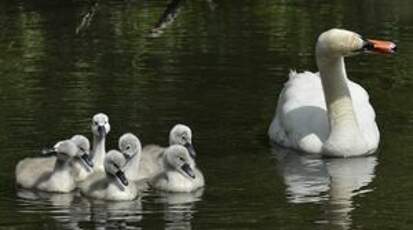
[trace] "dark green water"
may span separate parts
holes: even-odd
[[[166,2],[162,0],[104,1],[93,4],[83,1],[57,0],[18,1],[2,0],[0,7],[0,229],[75,229],[79,228],[196,229],[412,229],[413,225],[413,104],[411,88],[413,84],[413,3],[409,0],[289,0],[222,0],[203,0]],[[77,133],[89,135],[90,116],[102,111],[109,115],[112,128],[107,149],[116,147],[118,137],[127,130],[136,133],[144,144],[155,143],[166,145],[169,128],[179,122],[191,125],[199,157],[197,161],[208,182],[203,194],[185,195],[146,194],[138,201],[122,203],[88,201],[72,194],[51,196],[46,194],[31,198],[17,191],[14,184],[14,167],[20,159],[38,154],[40,149]],[[368,158],[348,159],[313,159],[269,146],[266,132],[275,110],[277,98],[290,69],[315,71],[314,44],[318,33],[333,27],[347,28],[368,37],[392,40],[398,44],[399,52],[393,57],[359,56],[346,60],[349,77],[364,86],[369,92],[381,133],[381,145],[377,154]]]

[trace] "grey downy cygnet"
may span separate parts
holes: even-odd
[[[85,180],[89,183],[83,183],[80,189],[81,193],[86,196],[97,199],[110,200],[131,200],[135,199],[138,195],[140,191],[138,187],[135,183],[129,181],[125,175],[123,168],[126,164],[127,160],[123,154],[116,150],[110,150],[107,154],[105,158],[104,164],[105,172],[98,172],[93,174]]]
[[[86,179],[93,171],[93,169],[89,167],[86,167],[85,165],[78,161],[73,161],[73,166],[75,170],[75,181],[78,183]],[[88,139],[85,136],[81,135],[73,135],[70,140],[76,144],[80,151],[89,155],[90,153],[90,143]]]
[[[17,164],[15,172],[16,176],[16,180],[19,184],[23,184],[27,187],[31,187],[34,182],[33,178],[39,178],[42,174],[46,172],[50,172],[54,170],[56,162],[56,156],[51,154],[44,154],[40,157],[32,157],[26,158],[22,160]],[[80,161],[75,159],[72,163],[74,168],[74,173],[75,181],[78,182],[84,180],[86,176],[93,172],[92,168],[87,166]],[[74,135],[71,139],[78,148],[79,154],[89,154],[90,143],[87,138],[81,135]]]
[[[140,140],[134,134],[130,133],[127,133],[122,135],[119,139],[118,143],[120,152],[124,155],[127,160],[127,163],[125,164],[124,171],[127,179],[131,181],[136,181],[140,179],[139,174],[139,170],[141,158],[141,154],[142,148]]]
[[[205,183],[203,175],[201,171],[195,167],[194,161],[190,155],[188,149],[180,145],[172,145],[166,149],[163,155],[163,168],[162,172],[150,179],[150,185],[157,190],[161,190],[171,192],[191,192],[203,187]]]
[[[160,173],[163,169],[163,155],[166,148],[162,147],[158,145],[148,145],[143,148],[141,156],[141,165],[139,169],[139,178],[150,178]],[[169,134],[169,145],[181,145],[187,148],[191,158],[195,159],[196,155],[196,152],[192,144],[192,133],[191,129],[187,126],[182,124],[176,124],[171,130]]]
[[[73,161],[79,161],[87,167],[93,167],[93,164],[89,158],[88,154],[81,151],[79,149],[73,141],[69,140],[65,140],[57,143],[52,149],[42,151],[44,155],[55,155],[56,157],[55,163],[53,168],[43,167],[37,164],[37,168],[30,167],[31,171],[26,169],[22,170],[25,164],[24,160],[19,163],[16,168],[16,181],[19,186],[29,189],[34,189],[51,192],[70,192],[76,188],[75,173],[73,165]]]
[[[107,134],[110,132],[110,128],[109,119],[107,115],[103,113],[99,113],[95,115],[94,115],[92,119],[91,129],[93,136],[93,144],[91,154],[91,158],[95,166],[94,169],[96,171],[104,171],[104,161],[106,153],[105,142]]]

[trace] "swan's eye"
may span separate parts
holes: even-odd
[[[126,149],[127,150],[131,149],[131,146],[127,146]]]
[[[182,157],[179,157],[179,160],[183,162],[186,160]]]
[[[96,121],[93,123],[97,126],[98,126],[98,122]]]

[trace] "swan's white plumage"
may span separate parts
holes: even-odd
[[[358,34],[350,31],[339,29],[330,29],[319,36],[315,47],[316,59],[319,73],[306,72],[302,73],[291,72],[289,79],[284,88],[280,93],[274,119],[269,127],[268,134],[271,140],[281,145],[310,153],[336,157],[346,157],[366,155],[375,152],[378,146],[380,135],[375,119],[375,112],[369,102],[369,97],[366,91],[359,85],[348,79],[344,59],[346,57],[365,52],[394,53],[396,45],[390,42],[374,40],[365,40]]]
[[[326,105],[324,94],[319,73],[313,73],[309,72],[297,73],[291,70],[288,80],[279,96],[276,114],[272,122],[268,131],[270,139],[285,147],[289,147],[311,153],[322,153],[322,149],[323,143],[327,140],[329,133],[329,128]],[[356,118],[361,132],[367,143],[369,149],[373,151],[377,148],[379,140],[379,131],[375,119],[375,113],[373,107],[370,105],[368,93],[358,84],[348,79],[347,82],[352,100]]]

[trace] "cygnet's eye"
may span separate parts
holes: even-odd
[[[179,160],[183,162],[186,160],[182,157],[179,157]]]
[[[132,149],[130,148],[132,147],[128,145],[126,148],[126,150]]]
[[[98,122],[96,121],[93,123],[97,126],[98,126]]]

